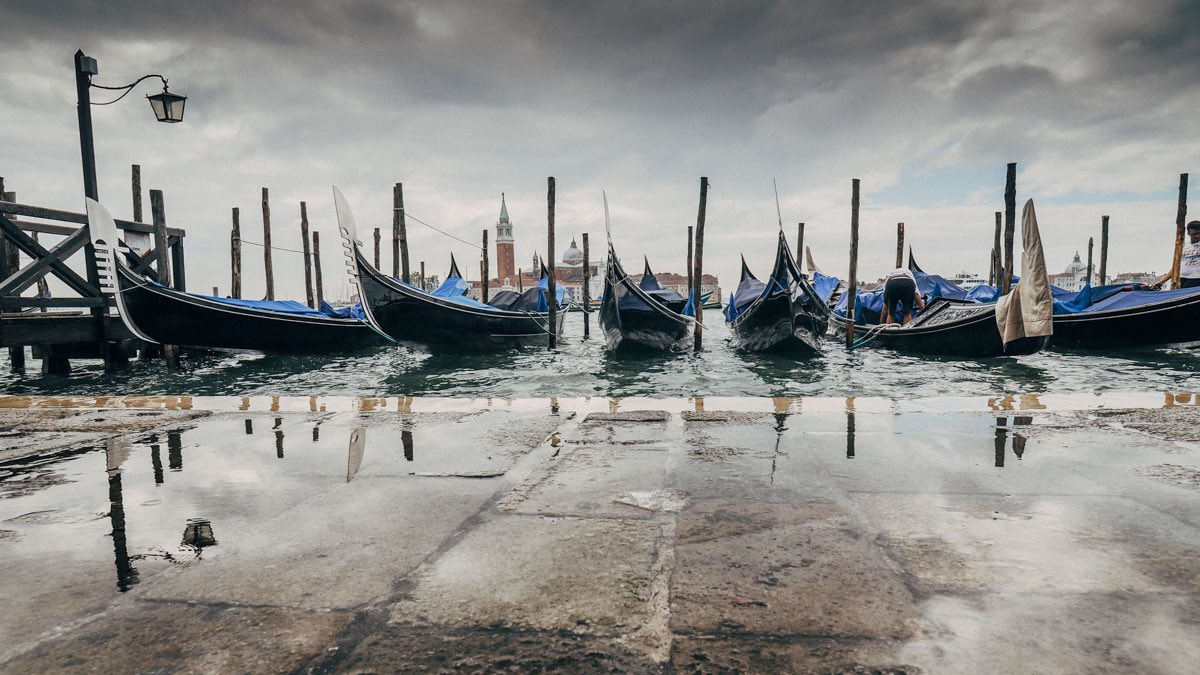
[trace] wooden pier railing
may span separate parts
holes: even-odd
[[[106,310],[114,304],[112,298],[104,298],[95,282],[94,261],[86,253],[90,246],[85,214],[17,203],[15,193],[1,191],[4,179],[0,179],[0,308],[0,347],[8,348],[13,370],[24,370],[25,346],[34,346],[34,356],[42,358],[44,373],[67,374],[70,358],[105,358],[108,367],[119,367],[127,358],[133,337],[118,319]],[[156,213],[153,224],[122,220],[115,221],[122,232],[143,234],[158,247],[126,255],[125,263],[135,271],[165,281],[181,291],[185,288],[183,243],[186,231],[166,226],[162,213],[161,193],[151,191]],[[70,297],[48,297],[46,278],[50,275],[67,287]],[[55,244],[43,245],[39,235],[62,237]],[[76,271],[80,265],[71,266],[71,262],[82,263],[84,275]],[[36,296],[22,295],[32,288],[37,288]],[[29,259],[22,267],[21,253]]]

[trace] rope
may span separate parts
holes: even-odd
[[[434,226],[414,216],[410,213],[405,213],[406,217],[411,219],[437,232],[462,243],[473,247],[482,251],[483,247],[479,244],[467,241]]]
[[[878,324],[868,330],[866,334],[854,341],[848,348],[848,350],[853,350],[864,346],[874,340],[889,324]]]
[[[277,250],[295,253],[303,255],[304,251],[277,246],[272,244],[271,248],[273,252]],[[260,243],[244,239],[239,239],[240,243],[253,245],[261,247],[265,247],[265,244]],[[309,255],[312,255],[311,251]]]

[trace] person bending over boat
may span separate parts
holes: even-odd
[[[923,310],[925,306],[924,300],[919,293],[914,275],[908,268],[898,268],[887,276],[884,287],[883,308],[881,323],[885,324],[898,323],[902,326],[907,324],[912,318],[915,308]],[[896,304],[900,304],[900,313],[895,312]]]
[[[1200,220],[1192,220],[1186,224],[1188,239],[1184,244],[1180,261],[1180,288],[1200,287]],[[1173,274],[1169,272],[1153,282],[1152,288],[1159,289]]]

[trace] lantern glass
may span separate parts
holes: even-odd
[[[166,123],[177,123],[182,121],[185,104],[187,97],[170,93],[164,88],[162,93],[147,96],[157,120]]]

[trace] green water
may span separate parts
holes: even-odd
[[[971,360],[915,358],[869,347],[848,353],[839,343],[829,340],[822,355],[806,358],[739,354],[729,349],[727,327],[710,319],[703,352],[642,356],[608,354],[599,335],[583,341],[581,315],[573,312],[567,319],[566,336],[556,353],[533,347],[482,355],[431,355],[408,347],[392,346],[339,356],[273,356],[213,353],[186,358],[182,372],[169,373],[160,362],[133,363],[127,372],[106,375],[98,361],[74,361],[71,377],[43,377],[37,372],[40,362],[30,359],[27,376],[0,369],[0,394],[77,394],[301,395],[494,397],[509,398],[552,396],[885,396],[889,397],[978,396],[1023,393],[1075,393],[1171,391],[1200,390],[1200,351],[1179,349],[1146,349],[1121,353],[1047,352],[1027,357]]]

